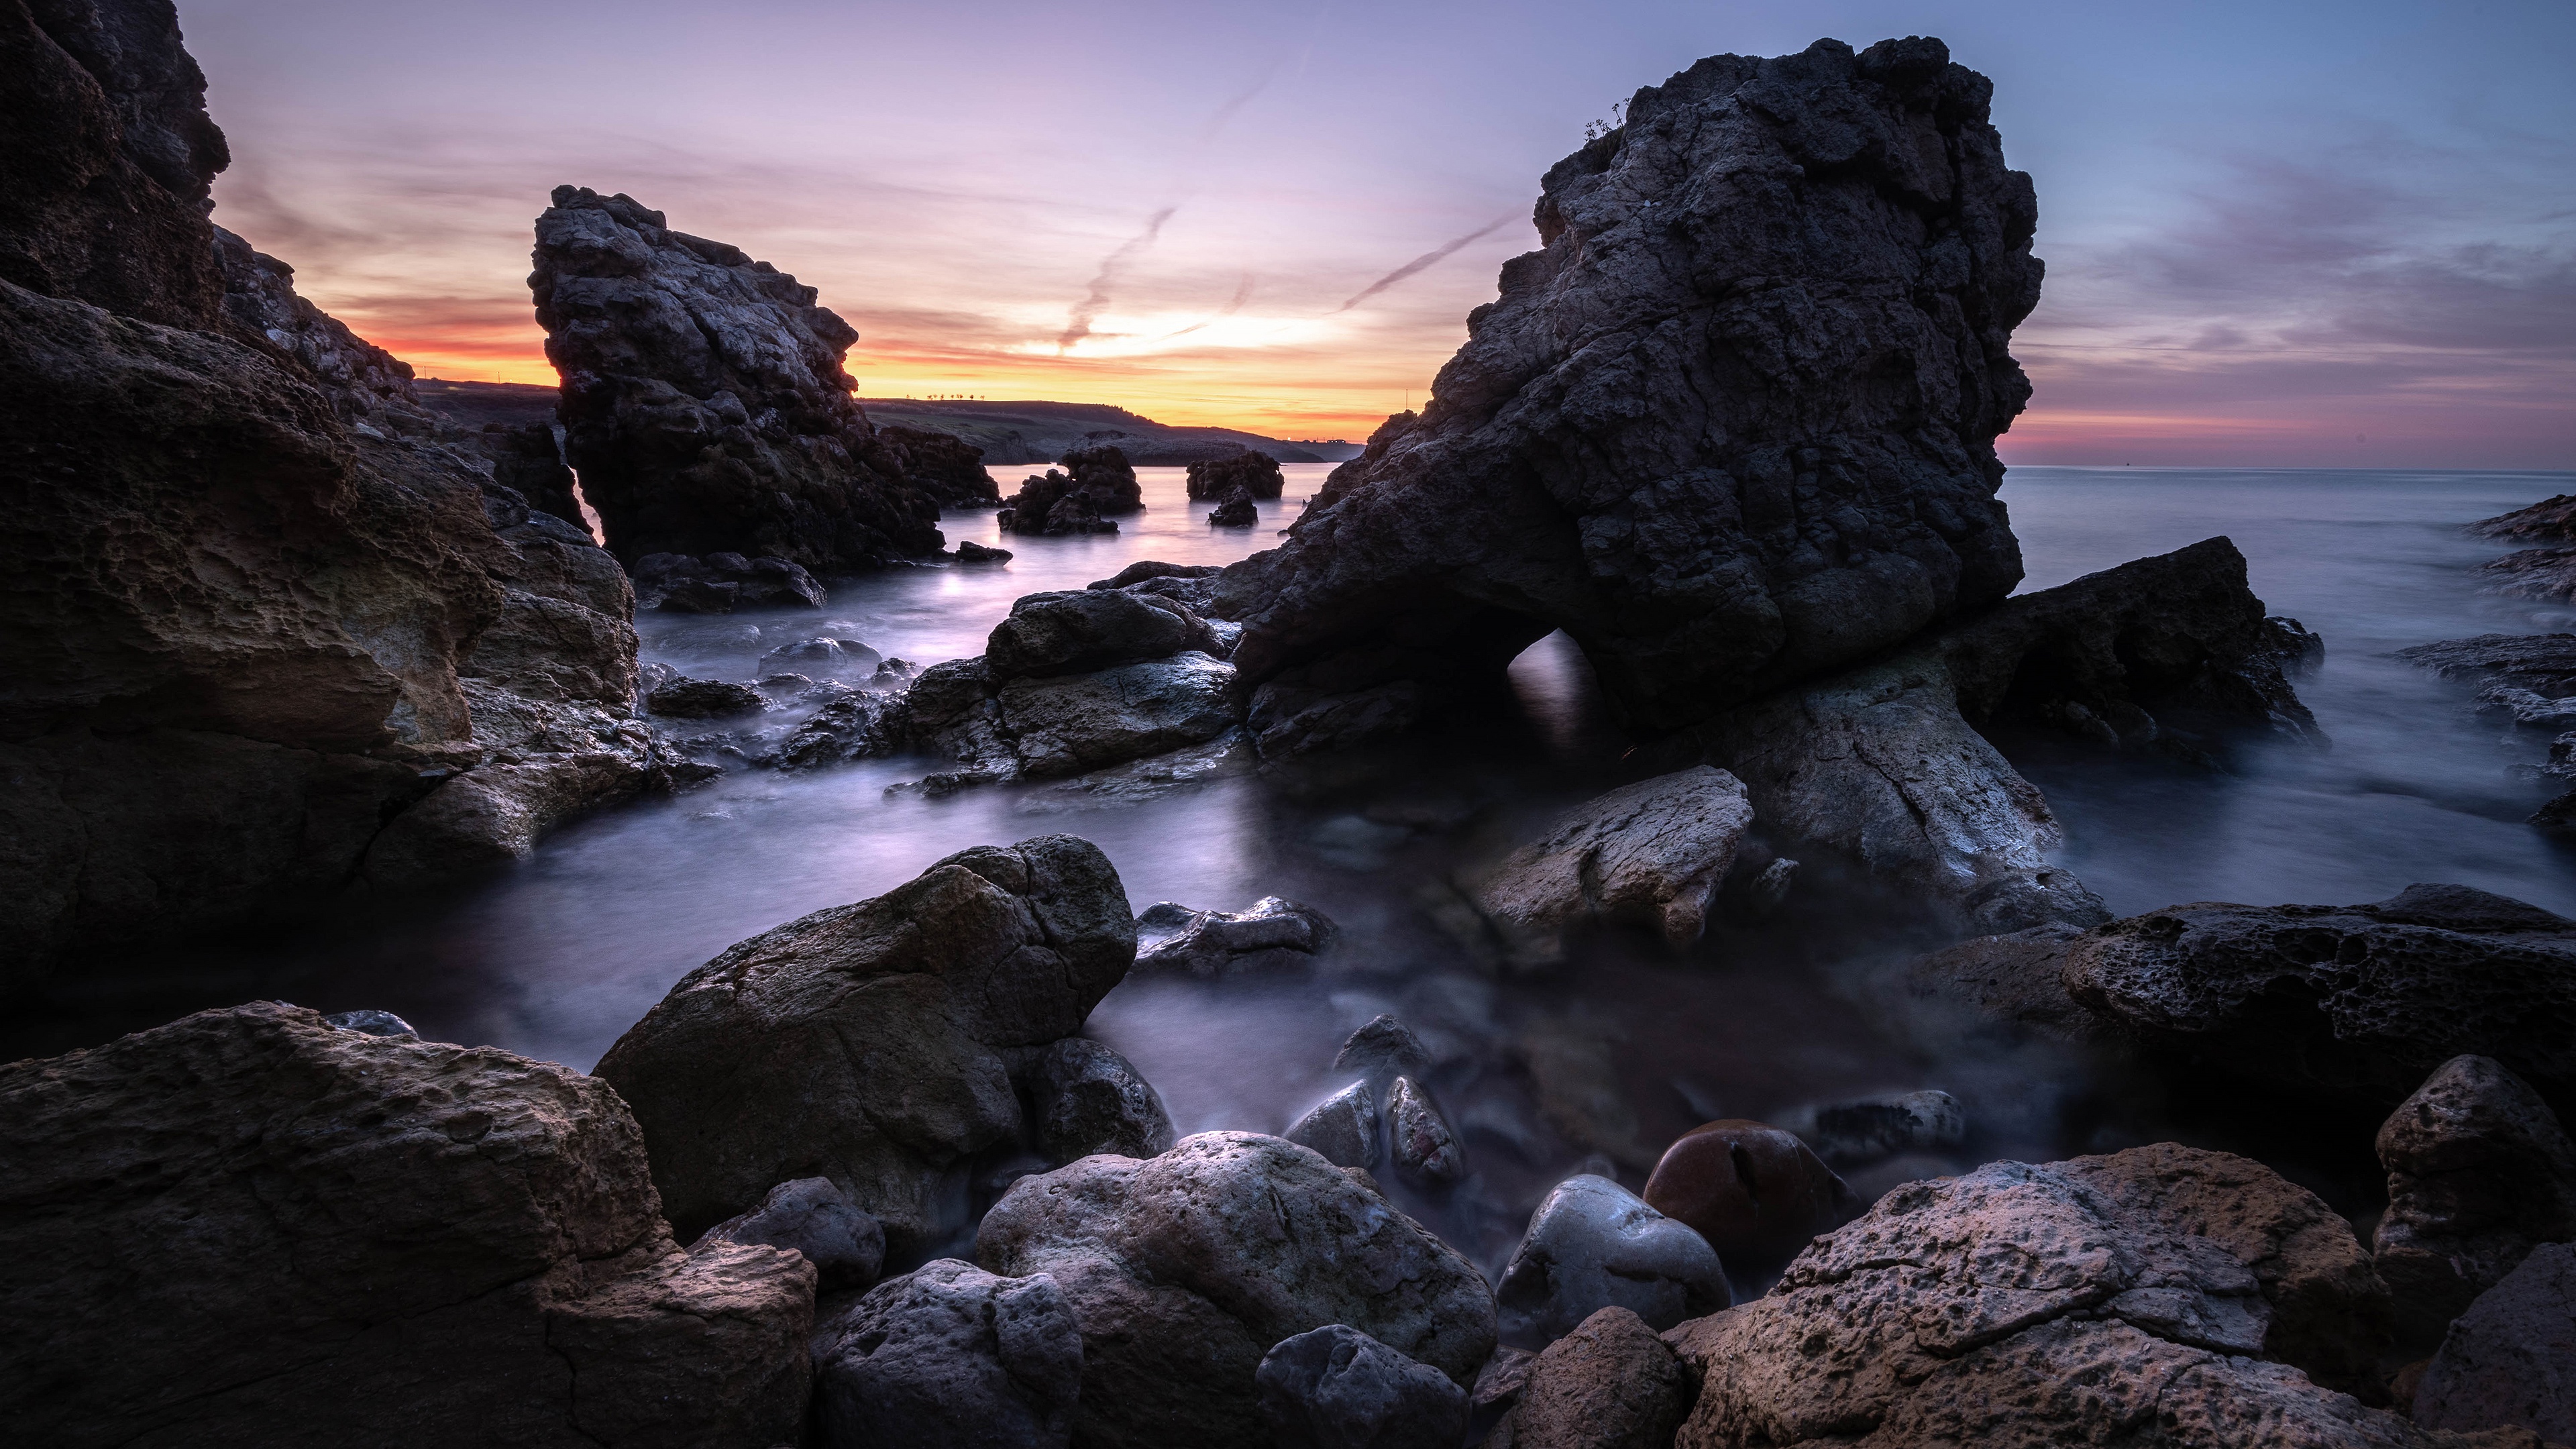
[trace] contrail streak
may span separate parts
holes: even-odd
[[[1444,259],[1464,247],[1510,222],[1514,215],[1508,214],[1477,230],[1455,239],[1408,262],[1369,285],[1327,316],[1349,311],[1363,302]]]
[[[1211,317],[1166,335],[1157,341],[1166,341],[1200,330],[1213,322],[1234,315],[1245,305],[1254,288],[1254,277],[1252,273],[1245,272],[1232,299],[1217,313]]]
[[[1153,214],[1142,231],[1114,250],[1105,258],[1089,286],[1086,298],[1070,311],[1067,329],[1059,336],[1058,355],[1062,355],[1076,342],[1090,334],[1092,322],[1107,308],[1112,296],[1111,289],[1123,267],[1153,244],[1161,229],[1178,207],[1168,206]]]

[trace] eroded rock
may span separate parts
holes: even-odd
[[[1208,523],[1215,527],[1255,527],[1260,521],[1260,515],[1251,494],[1239,486],[1228,492],[1208,514]]]
[[[1239,487],[1251,499],[1278,499],[1284,491],[1284,475],[1278,461],[1265,454],[1246,449],[1232,456],[1191,462],[1186,466],[1186,495],[1193,500],[1222,499]]]
[[[2469,532],[2480,536],[2528,541],[2538,543],[2576,543],[2576,494],[2557,495],[2525,508],[2483,520],[2469,526]]]
[[[645,708],[655,715],[687,719],[718,718],[758,713],[766,707],[766,698],[758,688],[734,682],[681,677],[656,686],[644,696]]]
[[[1564,933],[1587,924],[1631,924],[1652,930],[1677,952],[1696,943],[1704,931],[1712,899],[1754,817],[1742,784],[1724,771],[1704,765],[1616,789],[1565,814],[1541,839],[1517,850],[1476,888],[1476,899],[1487,914],[1542,958],[1561,954]]]

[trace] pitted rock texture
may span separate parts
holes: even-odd
[[[2576,1091],[2576,921],[2461,885],[2417,885],[2386,901],[2345,907],[2292,905],[2264,908],[2212,902],[2174,906],[2112,923],[2070,942],[2061,977],[2075,1002],[2155,1049],[2234,1076],[2357,1101],[2396,1104],[2445,1061],[2464,1052],[2491,1057],[2547,1095]]]
[[[627,197],[564,186],[538,221],[531,285],[550,360],[561,373],[567,456],[617,555],[630,563],[656,552],[779,556],[810,568],[858,569],[939,551],[938,498],[911,484],[856,402],[840,359],[858,335],[836,314],[816,304],[816,291],[732,246],[671,230],[664,216]]]
[[[804,1412],[814,1270],[793,1252],[721,1242],[681,1254],[662,1220],[635,1121],[599,1080],[506,1053],[333,1028],[307,1009],[262,1003],[198,1015],[91,1050],[0,1067],[0,1229],[17,1249],[0,1268],[0,1411],[17,1439],[54,1445],[194,1444],[767,1446],[794,1439]]]
[[[823,1449],[1064,1449],[1082,1376],[1082,1343],[1066,1297],[1044,1273],[1020,1278],[996,1277],[960,1260],[942,1258],[876,1288],[815,1334],[816,1394]]]
[[[1771,1294],[1667,1334],[1701,1382],[1699,1401],[1675,1443],[1685,1449],[1823,1445],[2135,1443],[2219,1449],[2250,1445],[2429,1445],[2430,1437],[2324,1386],[2371,1374],[2387,1329],[2387,1297],[2347,1225],[2320,1201],[2248,1160],[2168,1144],[2046,1165],[1993,1163],[1963,1177],[1908,1184],[1794,1260]]]
[[[1477,903],[1512,937],[1545,958],[1560,955],[1566,933],[1586,925],[1633,925],[1655,932],[1676,952],[1696,944],[1704,932],[1711,902],[1755,816],[1742,783],[1724,771],[1703,765],[1618,788],[1578,807],[1555,822],[1546,836],[1514,852],[1476,888]]]
[[[2480,536],[2537,543],[2576,543],[2576,494],[2557,495],[2522,509],[2480,521],[2470,526],[2470,532]]]
[[[1524,1385],[1509,1412],[1484,1443],[1486,1449],[1668,1449],[1694,1401],[1691,1375],[1649,1324],[1627,1308],[1604,1307],[1541,1351],[1525,1370]]]
[[[1094,1157],[1014,1184],[977,1230],[976,1260],[989,1271],[1013,1276],[1045,1272],[1063,1288],[1083,1329],[1083,1381],[1075,1428],[1076,1443],[1109,1448],[1263,1443],[1254,1379],[1263,1358],[1280,1340],[1333,1323],[1346,1324],[1465,1387],[1495,1348],[1494,1307],[1484,1280],[1467,1260],[1320,1155],[1277,1138],[1237,1131],[1190,1136],[1157,1158]]]
[[[814,913],[742,942],[686,976],[604,1055],[596,1071],[631,1105],[651,1147],[654,1178],[673,1221],[687,1232],[753,1206],[779,1180],[823,1175],[884,1224],[892,1253],[919,1251],[965,1225],[964,1171],[974,1153],[1017,1140],[1024,1124],[1003,1050],[1043,1045],[1073,1034],[1133,960],[1134,928],[1116,872],[1095,846],[1067,835],[960,852],[883,896]]]
[[[1222,500],[1236,488],[1241,488],[1253,499],[1278,499],[1284,491],[1284,476],[1278,461],[1266,455],[1247,449],[1234,456],[1189,463],[1187,467],[1185,486],[1187,496],[1194,500]]]
[[[1768,688],[1864,657],[1963,610],[2003,599],[2022,575],[2018,549],[1994,492],[2003,474],[1992,447],[2030,393],[2006,346],[2038,299],[2041,267],[2029,251],[2037,210],[2028,176],[2005,168],[1984,77],[1955,64],[1937,39],[1888,40],[1859,53],[1830,39],[1789,57],[1714,56],[1629,100],[1626,123],[1551,168],[1534,215],[1543,249],[1506,264],[1497,301],[1470,314],[1468,342],[1440,373],[1423,414],[1393,417],[1317,496],[1281,546],[1228,569],[1218,611],[1248,625],[1240,660],[1250,681],[1338,696],[1406,680],[1434,692],[1493,679],[1528,642],[1561,627],[1585,649],[1619,722],[1643,733],[1677,729]]]
[[[2465,1054],[2444,1064],[2388,1118],[2376,1138],[2379,1158],[2388,1171],[2389,1207],[2374,1232],[2374,1261],[2395,1296],[2403,1330],[2419,1342],[2433,1341],[2479,1295],[2495,1285],[2540,1243],[2576,1241],[2576,1145],[2540,1095],[2498,1063],[2486,1057]]]

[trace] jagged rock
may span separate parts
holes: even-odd
[[[1464,1151],[1446,1120],[1425,1089],[1410,1078],[1399,1076],[1388,1087],[1386,1110],[1390,1160],[1400,1173],[1414,1181],[1432,1184],[1451,1183],[1466,1174]]]
[[[265,340],[289,355],[322,384],[344,422],[372,424],[385,433],[429,431],[428,415],[413,388],[413,368],[386,351],[362,340],[348,327],[298,295],[292,285],[293,267],[279,259],[256,251],[240,237],[219,226],[213,229],[215,251],[223,273],[225,318],[236,330]]]
[[[1787,1257],[1814,1235],[1830,1230],[1860,1209],[1846,1186],[1802,1141],[1775,1126],[1742,1119],[1725,1119],[1698,1127],[1680,1137],[1665,1152],[1645,1184],[1644,1200],[1651,1208],[1697,1231],[1721,1255],[1757,1262]]]
[[[2453,1326],[2424,1372],[2414,1399],[2413,1418],[2427,1428],[2466,1431],[2506,1427],[2527,1428],[2552,1445],[2576,1443],[2576,1290],[2576,1244],[2560,1243],[2535,1248],[2503,1281],[2482,1293]]]
[[[1338,1050],[1332,1067],[1337,1071],[1366,1073],[1373,1081],[1397,1075],[1420,1075],[1432,1065],[1431,1055],[1416,1033],[1394,1016],[1381,1014],[1352,1033]]]
[[[2486,591],[2503,596],[2562,602],[2576,601],[2576,547],[2525,549],[2481,565],[2478,573],[2487,580]]]
[[[1065,452],[1059,460],[1073,481],[1075,491],[1085,496],[1100,514],[1133,512],[1142,508],[1141,486],[1126,454],[1113,442],[1093,441]]]
[[[1049,1276],[997,1277],[959,1260],[940,1259],[874,1289],[816,1334],[816,1394],[824,1449],[863,1449],[900,1445],[910,1449],[1063,1449],[1067,1444],[1083,1371],[1082,1340],[1065,1296]]]
[[[1375,1098],[1366,1081],[1346,1086],[1304,1114],[1282,1134],[1285,1139],[1316,1152],[1337,1166],[1366,1170],[1374,1168],[1379,1162],[1379,1120]]]
[[[1590,923],[1632,924],[1657,931],[1672,950],[1684,950],[1701,939],[1714,892],[1727,873],[1754,815],[1741,783],[1723,771],[1704,765],[1622,787],[1577,807],[1553,823],[1545,837],[1517,850],[1475,889],[1483,911],[1541,959],[1561,955],[1564,933]]]
[[[2525,508],[2480,521],[2469,526],[2468,531],[2479,536],[2549,543],[2576,543],[2576,494],[2557,495]]]
[[[1063,459],[1068,471],[1049,469],[1044,475],[1029,475],[997,516],[997,525],[1007,532],[1045,534],[1116,533],[1117,525],[1104,516],[1141,509],[1141,488],[1129,463],[1115,446],[1103,445],[1069,451]]]
[[[1377,1193],[1305,1148],[1257,1133],[1215,1132],[1185,1138],[1171,1151],[1148,1160],[1101,1156],[1018,1181],[982,1220],[975,1257],[988,1271],[1016,1275],[1046,1272],[1062,1287],[1082,1328],[1085,1359],[1075,1434],[1085,1445],[1135,1449],[1161,1444],[1258,1444],[1265,1431],[1254,1400],[1257,1365],[1279,1340],[1330,1324],[1346,1324],[1465,1386],[1494,1349],[1491,1293],[1468,1260],[1389,1206]]]
[[[1264,1356],[1256,1372],[1256,1391],[1271,1443],[1279,1449],[1453,1449],[1465,1432],[1469,1408],[1468,1394],[1443,1372],[1412,1360],[1349,1325],[1331,1324],[1283,1339]]]
[[[770,1445],[794,1439],[804,1410],[814,1270],[793,1253],[721,1242],[681,1254],[661,1218],[637,1125],[603,1082],[507,1053],[335,1029],[310,1010],[263,1003],[198,1014],[85,1052],[0,1066],[0,1227],[16,1250],[0,1268],[0,1408],[17,1440],[67,1446],[168,1442],[286,1444]]]
[[[2493,1058],[2546,1093],[2576,1090],[2576,923],[2523,903],[2462,886],[2417,885],[2388,900],[2364,905],[2251,907],[2224,903],[2184,904],[2111,923],[2070,942],[2061,977],[2076,1004],[2116,1024],[2150,1049],[2209,1071],[2352,1102],[2395,1104],[2449,1057],[2472,1052]]]
[[[1248,681],[1344,696],[1403,679],[1436,694],[1491,682],[1529,642],[1562,628],[1586,651],[1616,719],[1641,733],[1673,730],[1764,689],[1871,655],[1955,613],[2004,598],[2022,575],[2017,549],[1994,491],[2003,474],[1991,446],[2030,394],[2005,347],[2038,298],[2040,267],[2028,253],[2037,211],[2027,176],[2004,168],[1984,77],[1951,63],[1940,41],[1909,38],[1855,53],[1830,39],[1791,57],[1714,56],[1629,100],[1626,123],[1551,168],[1535,213],[1543,250],[1505,264],[1499,299],[1470,316],[1468,342],[1440,372],[1424,413],[1390,418],[1361,457],[1339,467],[1280,546],[1228,570],[1217,612],[1246,623],[1242,662]]]
[[[1958,1146],[1964,1139],[1967,1124],[1960,1104],[1946,1091],[1924,1090],[1819,1106],[1783,1115],[1777,1125],[1806,1141],[1822,1161],[1836,1167],[1867,1163],[1898,1154]]]
[[[1139,970],[1182,972],[1203,978],[1308,967],[1332,947],[1339,929],[1318,909],[1276,897],[1263,897],[1241,912],[1195,911],[1178,921],[1178,929],[1141,951],[1136,962]]]
[[[2484,681],[2476,699],[2483,706],[2507,716],[2515,725],[2561,732],[2576,727],[2576,633],[2529,636],[2487,635],[2396,650],[2396,657],[2431,668],[2443,677]]]
[[[493,462],[495,482],[520,494],[537,510],[574,527],[592,542],[576,491],[576,479],[564,461],[555,423],[533,422],[515,426],[496,422],[484,425],[477,440],[482,452]]]
[[[983,449],[949,433],[889,424],[877,430],[878,441],[893,461],[896,475],[945,506],[966,508],[999,507],[1000,490],[982,464]]]
[[[909,721],[900,697],[881,692],[861,691],[842,695],[827,702],[788,736],[778,749],[776,763],[783,770],[798,770],[890,755],[902,747]]]
[[[804,568],[786,559],[766,556],[750,560],[738,553],[718,551],[702,558],[667,552],[650,553],[635,561],[633,575],[640,606],[683,612],[723,614],[745,606],[823,607],[828,593]]]
[[[2109,918],[2099,898],[2050,857],[2063,835],[2043,795],[2014,770],[1983,733],[2001,726],[2073,735],[2108,748],[2149,750],[2201,762],[2223,752],[2233,732],[2269,732],[2311,742],[2322,738],[2280,670],[2286,636],[2246,586],[2244,559],[2226,539],[2214,539],[2010,600],[1892,657],[1722,715],[1691,737],[1743,781],[1767,830],[1828,845],[1982,932],[2007,932],[2052,922],[2091,926]]]
[[[2412,1338],[2429,1341],[2541,1243],[2576,1240],[2576,1148],[2547,1103],[2502,1065],[2484,1056],[2462,1055],[2445,1063],[2387,1119],[2376,1138],[2379,1158],[2388,1171],[2389,1206],[2374,1232],[2375,1264],[2395,1299],[2402,1329]]]
[[[746,1209],[781,1178],[823,1175],[883,1222],[893,1252],[917,1251],[964,1225],[960,1179],[971,1154],[1018,1137],[1023,1121],[1001,1050],[1042,1045],[1072,1034],[1133,959],[1133,926],[1116,873],[1095,846],[1072,836],[1051,836],[955,854],[885,896],[818,912],[741,942],[690,974],[606,1053],[596,1070],[633,1108],[652,1148],[654,1177],[673,1220],[687,1230]]]
[[[1164,599],[1115,591],[1078,590],[1028,594],[1015,601],[1008,616],[989,633],[984,659],[995,679],[1038,678],[1092,672],[1123,664],[1167,658],[1187,650],[1214,654],[1217,646],[1205,623],[1187,608]]]
[[[536,224],[535,268],[529,279],[549,358],[561,375],[566,454],[617,555],[630,564],[652,553],[772,555],[809,568],[863,568],[940,551],[937,499],[908,482],[856,403],[840,359],[857,334],[795,279],[729,245],[669,230],[665,216],[628,198],[563,185]]]
[[[1250,494],[1240,486],[1229,492],[1208,515],[1208,523],[1215,527],[1254,527],[1260,522],[1260,515]]]
[[[674,718],[713,718],[759,713],[767,703],[760,689],[738,683],[681,677],[659,685],[643,696],[646,708],[654,714]]]
[[[1246,449],[1235,455],[1188,463],[1186,475],[1186,495],[1193,500],[1223,499],[1240,487],[1250,499],[1278,499],[1284,491],[1284,475],[1278,461],[1265,454]]]
[[[2316,1198],[2248,1160],[2168,1144],[2051,1164],[1992,1163],[1962,1177],[1908,1184],[1798,1257],[1770,1294],[1667,1335],[1702,1384],[1678,1448],[1871,1442],[2034,1445],[2123,1439],[2216,1449],[2259,1443],[2428,1449],[2433,1440],[2400,1420],[2366,1411],[2333,1387],[2368,1383],[2387,1330],[2387,1298],[2346,1224]]]
[[[1584,1173],[1561,1183],[1539,1204],[1496,1289],[1502,1335],[1518,1346],[1539,1348],[1570,1333],[1604,1309],[1615,1307],[1633,1314],[1657,1332],[1732,1305],[1733,1293],[1717,1253],[1697,1230],[1660,1212],[1608,1178]]]
[[[1136,1158],[1153,1157],[1173,1147],[1177,1136],[1160,1096],[1125,1057],[1100,1043],[1070,1036],[1051,1044],[1040,1056],[1031,1081],[1031,1116],[1039,1144],[1056,1166],[1101,1152]]]
[[[1484,1442],[1485,1449],[1668,1449],[1694,1398],[1690,1377],[1673,1351],[1640,1316],[1621,1306],[1604,1307],[1541,1351],[1527,1369],[1523,1388],[1510,1412]]]
[[[713,1226],[692,1246],[691,1253],[701,1252],[717,1241],[795,1250],[814,1266],[820,1286],[830,1290],[863,1289],[876,1282],[886,1252],[882,1224],[854,1204],[826,1178],[811,1177],[778,1183],[754,1209]]]
[[[989,547],[970,540],[963,540],[956,547],[956,556],[960,563],[1008,563],[1014,555],[1010,550]]]
[[[1086,587],[1093,590],[1127,589],[1139,584],[1165,579],[1185,581],[1211,578],[1222,572],[1221,566],[1212,565],[1182,565],[1150,560],[1142,560],[1126,566],[1109,579],[1093,581]]]

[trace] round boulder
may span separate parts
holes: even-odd
[[[1761,1122],[1728,1118],[1693,1129],[1668,1147],[1647,1182],[1644,1198],[1654,1209],[1695,1229],[1722,1256],[1759,1260],[1786,1258],[1816,1234],[1833,1228],[1857,1207],[1841,1180],[1796,1136]]]
[[[1587,1174],[1572,1177],[1552,1190],[1534,1214],[1526,1234],[1505,1269],[1498,1292],[1501,1332],[1517,1346],[1537,1347],[1564,1336],[1604,1309],[1621,1308],[1657,1331],[1731,1306],[1733,1294],[1717,1254],[1696,1230],[1661,1213],[1608,1178]]]
[[[1412,1360],[1348,1325],[1333,1324],[1282,1340],[1263,1359],[1255,1375],[1259,1404],[1275,1449],[1455,1449],[1465,1432],[1469,1408],[1467,1392],[1441,1372]]]
[[[1171,1149],[1177,1137],[1160,1096],[1125,1057],[1101,1043],[1071,1036],[1050,1045],[1040,1058],[1032,1079],[1032,1114],[1040,1145],[1057,1165],[1100,1152],[1143,1159]]]

